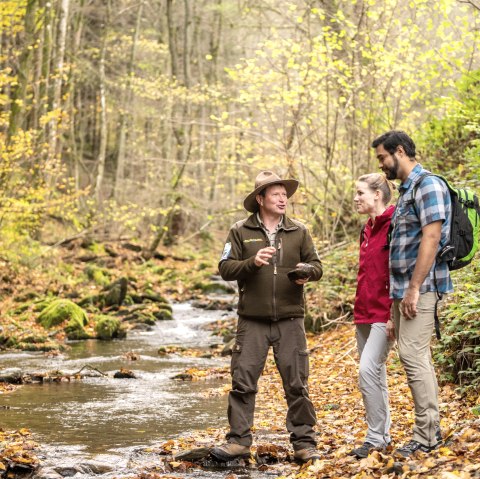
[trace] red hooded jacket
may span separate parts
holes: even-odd
[[[392,302],[389,296],[389,251],[387,247],[387,234],[395,206],[391,205],[380,215],[373,222],[371,218],[366,223],[360,248],[359,261],[359,268],[357,278],[357,288],[354,309],[354,323],[359,324],[382,322],[387,322],[390,317],[390,309]]]

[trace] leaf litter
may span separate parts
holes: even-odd
[[[443,445],[429,454],[419,452],[407,459],[395,454],[395,448],[410,440],[414,421],[413,401],[395,348],[391,351],[387,366],[392,423],[391,432],[394,443],[385,451],[374,450],[366,459],[358,460],[348,454],[351,449],[363,442],[366,430],[362,398],[358,386],[358,364],[353,325],[339,325],[319,335],[308,334],[308,344],[311,351],[309,385],[310,396],[317,413],[317,447],[323,457],[320,461],[299,466],[293,462],[293,452],[285,429],[286,405],[282,384],[271,353],[259,382],[255,415],[254,438],[251,459],[244,464],[235,464],[288,479],[331,478],[413,478],[458,478],[467,479],[480,477],[480,419],[474,412],[480,403],[479,398],[461,396],[453,384],[440,384],[439,399]],[[187,451],[206,450],[224,441],[226,429],[212,428],[205,431],[195,431],[188,436],[171,440],[156,449],[156,464],[139,475],[137,479],[151,479],[166,478],[172,473],[186,474],[194,469],[209,466],[208,456],[188,461],[178,460]],[[214,390],[227,394],[229,386]],[[209,378],[203,370],[197,377]],[[219,373],[212,369],[213,376]]]

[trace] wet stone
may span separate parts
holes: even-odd
[[[42,468],[38,470],[34,476],[34,479],[62,479],[64,476],[53,470],[48,468]]]
[[[18,384],[22,382],[22,370],[19,368],[9,368],[1,371],[0,372],[0,382],[4,382],[12,384]]]
[[[99,474],[97,475],[104,474],[110,472],[112,472],[114,469],[111,465],[95,461],[90,461],[87,463],[83,464],[80,466],[84,472],[84,473],[88,473],[90,472],[94,474]]]
[[[76,475],[77,473],[81,474],[84,472],[80,466],[59,466],[54,468],[54,471],[58,473],[61,477],[72,477]]]
[[[210,448],[196,448],[189,450],[183,451],[175,455],[174,459],[178,461],[193,461],[203,459],[210,454]]]
[[[137,378],[137,377],[133,371],[123,368],[121,368],[121,370],[114,373],[114,378],[121,379],[130,379]]]

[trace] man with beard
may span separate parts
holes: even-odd
[[[451,218],[451,200],[445,183],[437,177],[429,174],[416,160],[415,144],[404,131],[389,131],[373,141],[372,146],[376,151],[379,166],[390,180],[399,179],[401,183],[399,189],[400,194],[392,221],[389,258],[390,272],[390,296],[393,300],[393,310],[394,324],[387,328],[387,335],[397,338],[400,359],[405,369],[415,408],[415,421],[412,439],[396,451],[406,458],[417,451],[429,452],[439,446],[441,439],[438,403],[438,387],[430,351],[430,345],[438,302],[444,294],[453,291],[448,265],[437,258],[437,254],[448,242]]]

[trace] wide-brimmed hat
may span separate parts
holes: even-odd
[[[259,207],[256,197],[263,189],[274,184],[282,184],[286,189],[288,199],[294,194],[298,187],[299,183],[296,179],[289,179],[283,180],[276,173],[266,170],[268,171],[263,171],[258,174],[255,180],[255,185],[254,190],[244,199],[244,206],[246,210],[253,213],[257,211]]]

